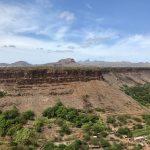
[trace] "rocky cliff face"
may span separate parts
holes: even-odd
[[[37,68],[29,69],[20,69],[14,68],[12,69],[1,69],[0,72],[0,83],[4,83],[7,84],[9,83],[14,84],[12,83],[21,84],[37,84],[50,83],[67,82],[80,81],[99,80],[103,80],[102,73],[100,70],[79,69],[35,69]]]
[[[14,69],[7,68],[5,68],[0,69],[0,83],[7,84],[29,85],[35,84],[54,83],[81,81],[100,80],[104,81],[104,80],[111,84],[117,83],[115,84],[132,83],[137,83],[150,82],[150,69],[146,68],[105,68],[101,69],[95,68],[67,68],[53,68],[47,69],[49,68],[44,69],[40,68],[22,68],[24,69],[18,68],[12,68]]]

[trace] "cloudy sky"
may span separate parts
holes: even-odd
[[[24,60],[34,64],[52,62],[62,58],[66,58],[70,57],[79,60],[84,60],[88,59],[92,60],[115,61],[127,61],[138,62],[142,61],[145,62],[150,61],[150,1],[148,0],[0,0],[0,62],[10,63],[15,61]]]

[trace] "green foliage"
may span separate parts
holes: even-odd
[[[4,115],[6,119],[14,119],[19,116],[19,113],[17,108],[15,107],[13,107],[13,109],[5,111],[4,113],[3,111],[3,115]]]
[[[143,85],[137,85],[133,87],[128,87],[130,86],[125,85],[121,88],[126,94],[130,96],[134,99],[136,100],[143,105],[149,105],[150,103],[150,83],[147,83]]]
[[[71,130],[69,128],[66,124],[62,124],[64,125],[61,127],[60,133],[63,134],[67,134],[67,135],[71,134]]]
[[[93,124],[92,129],[93,133],[96,134],[100,133],[105,130],[105,129],[104,125],[100,122],[96,122],[98,123]]]
[[[100,140],[97,138],[93,137],[92,139],[91,137],[90,143],[93,145],[100,145]]]
[[[148,125],[150,125],[150,114],[145,114],[143,115],[142,116],[142,117],[147,124]]]
[[[132,149],[135,150],[142,150],[143,147],[139,144],[138,145],[134,145],[136,146]]]
[[[50,122],[47,118],[43,117],[39,117],[41,118],[37,118],[34,123],[36,132],[42,132],[44,124],[45,125],[46,124],[50,126]]]
[[[25,119],[31,119],[28,117],[25,118],[22,114],[21,115],[16,107],[11,108],[13,109],[7,110],[5,111],[0,114],[0,136],[4,136],[7,135],[11,136],[15,135],[17,131],[21,129],[23,126],[23,124],[25,124],[27,120]]]
[[[112,143],[114,144],[109,147],[105,148],[105,150],[123,150],[124,149],[122,144],[114,143]]]
[[[143,127],[143,125],[139,124],[135,124],[133,127],[134,131],[136,129],[142,129]]]
[[[0,98],[2,98],[7,95],[7,93],[3,91],[0,91]]]
[[[22,128],[21,130],[17,131],[15,137],[15,141],[17,144],[28,145],[34,145],[35,143],[35,138],[36,136],[33,130],[26,128]]]
[[[118,133],[122,135],[127,135],[128,137],[132,137],[132,133],[130,129],[128,128],[119,128],[117,132]]]
[[[91,126],[90,125],[86,123],[86,124],[83,125],[82,128],[84,132],[89,132],[91,130]]]
[[[89,148],[86,142],[80,141],[81,140],[77,140],[75,141],[66,148],[65,150],[89,150]]]
[[[85,141],[89,141],[91,136],[90,135],[89,133],[85,133],[83,137]]]
[[[100,138],[100,142],[102,147],[105,148],[110,146],[110,144],[106,139],[102,138]]]
[[[121,115],[116,118],[122,123],[125,124],[127,124],[127,119],[129,119],[131,117],[127,115]]]
[[[20,118],[19,120],[20,115],[17,109],[17,108],[14,107],[13,109],[9,110],[6,111],[1,114],[0,115],[0,136],[5,136],[7,134],[13,134],[13,131],[16,131],[16,128],[21,128],[22,124],[20,122]]]
[[[132,132],[134,137],[141,136],[143,136],[150,135],[150,127],[146,127],[142,129],[137,129]]]
[[[67,121],[69,121],[75,124],[77,128],[78,126],[79,128],[83,125],[86,124],[86,123],[91,125],[97,122],[98,120],[99,122],[99,118],[98,117],[93,115],[81,114],[76,110],[72,108],[66,108],[62,103],[58,103],[53,107],[51,107],[47,109],[43,112],[43,116],[45,117],[52,118],[56,117],[54,118],[59,118],[63,119]]]
[[[112,124],[116,122],[116,120],[114,116],[108,116],[107,119],[107,123],[108,123]]]
[[[7,135],[12,136],[19,130],[23,127],[22,126],[21,124],[16,124],[12,125],[9,129],[8,128]]]
[[[33,111],[29,110],[30,111],[23,112],[22,115],[26,120],[33,120],[35,115]]]

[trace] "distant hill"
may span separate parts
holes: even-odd
[[[67,59],[62,59],[56,62],[55,62],[44,64],[33,65],[29,63],[24,61],[20,61],[10,64],[4,63],[0,63],[0,67],[23,67],[40,66],[50,66],[54,67],[59,66],[78,67],[86,67],[90,66],[95,67],[150,67],[150,63],[148,62],[141,62],[135,63],[123,61],[121,62],[114,62],[98,61],[91,61],[89,60],[76,62],[73,58],[65,58]]]
[[[4,63],[0,63],[0,67],[29,67],[33,65],[28,63],[29,62],[21,61],[17,61],[19,62],[15,62],[10,64]]]

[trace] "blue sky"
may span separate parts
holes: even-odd
[[[150,0],[75,0],[4,0],[0,0],[0,62],[5,62],[9,63],[21,60],[27,61],[34,64],[51,62],[56,61],[62,58],[67,58],[69,57],[74,58],[79,61],[88,59],[92,60],[115,61],[150,62],[150,21],[149,17],[150,11]]]

